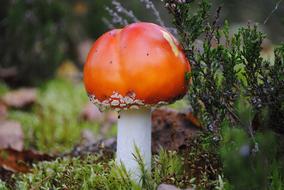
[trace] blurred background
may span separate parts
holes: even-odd
[[[64,63],[68,63],[74,65],[76,69],[81,70],[88,51],[93,41],[99,36],[111,27],[119,27],[124,21],[117,20],[111,12],[116,9],[117,4],[113,3],[109,0],[63,0],[59,1],[53,0],[7,0],[0,2],[0,80],[7,82],[10,86],[29,85],[37,85],[49,78],[54,76],[56,70]],[[268,38],[274,42],[279,42],[284,40],[284,7],[281,3],[272,15],[269,14],[276,8],[278,2],[274,0],[264,0],[250,1],[238,0],[222,1],[218,0],[213,2],[212,19],[215,14],[215,10],[218,6],[222,6],[222,20],[228,20],[233,31],[237,29],[240,25],[244,25],[248,22],[256,22],[260,24],[260,28],[268,34]],[[134,0],[132,1],[121,1],[121,3],[127,10],[131,10],[140,21],[156,22],[155,17],[147,5],[146,0]],[[166,26],[171,26],[172,20],[164,6],[163,2],[156,0],[153,2]],[[62,67],[68,69],[72,70],[69,67]],[[264,23],[267,18],[269,18],[265,24]],[[128,23],[132,22],[128,19]]]
[[[0,3],[0,114],[0,121],[16,121],[20,126],[19,134],[15,134],[17,139],[20,133],[21,139],[20,147],[33,148],[46,151],[61,151],[66,150],[85,138],[106,138],[116,134],[116,129],[111,127],[116,122],[117,114],[112,112],[102,114],[89,102],[82,83],[82,68],[91,45],[99,36],[111,28],[120,27],[135,20],[151,22],[163,22],[165,26],[172,27],[172,18],[164,7],[164,1],[137,0],[130,1],[90,0],[6,0]],[[212,20],[215,16],[217,8],[222,5],[221,24],[225,20],[229,20],[232,32],[237,31],[238,26],[245,25],[249,22],[256,22],[260,24],[260,28],[268,34],[268,38],[273,42],[279,42],[284,40],[284,4],[273,0],[264,0],[250,1],[238,0],[222,1],[215,1],[212,10]],[[181,101],[171,107],[181,109],[188,109],[188,103]],[[11,127],[7,131],[11,130],[13,135],[16,130]],[[5,140],[0,146],[7,146]],[[2,132],[2,137],[7,134]]]

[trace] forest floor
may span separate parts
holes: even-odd
[[[115,165],[114,160],[116,145],[116,129],[117,113],[110,111],[102,113],[93,105],[89,102],[83,86],[81,82],[59,79],[53,79],[37,88],[30,88],[10,89],[4,84],[0,84],[0,95],[1,99],[0,114],[0,189],[83,189],[137,189],[141,188],[131,180],[121,167]],[[181,188],[193,188],[197,187],[209,189],[218,186],[223,186],[220,160],[214,149],[214,145],[209,143],[203,129],[197,121],[193,120],[185,100],[181,100],[172,105],[156,109],[152,115],[153,135],[152,144],[153,156],[151,176],[147,171],[142,182],[143,189],[157,189],[160,184],[172,184]]]

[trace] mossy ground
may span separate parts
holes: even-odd
[[[80,114],[84,107],[89,101],[82,83],[76,83],[62,79],[54,79],[42,85],[38,88],[38,96],[36,103],[32,107],[27,110],[21,110],[11,109],[8,113],[8,119],[15,120],[21,123],[25,134],[25,148],[29,149],[32,148],[41,151],[51,153],[61,153],[69,150],[80,141],[80,134],[85,129],[91,130],[95,134],[99,136],[101,124],[95,121],[88,121],[80,119]],[[107,132],[103,138],[107,138],[116,136],[116,127],[112,126]],[[175,109],[181,109],[187,106],[184,101],[179,101],[172,105],[168,106]],[[0,83],[0,95],[2,95],[10,89],[5,85]]]
[[[21,123],[25,137],[25,149],[34,149],[46,153],[56,155],[68,152],[80,141],[82,130],[87,129],[91,130],[94,134],[99,135],[100,124],[97,122],[85,121],[79,118],[80,113],[88,101],[88,99],[82,83],[76,83],[60,79],[54,79],[42,85],[38,89],[38,98],[36,102],[32,107],[23,110],[9,109],[8,114],[8,119],[15,120]],[[88,156],[74,157],[60,157],[53,161],[40,162],[34,165],[31,173],[25,174],[15,174],[10,182],[0,182],[0,189],[87,189],[140,189],[139,185],[130,180],[129,176],[122,167],[118,167],[115,163],[113,155],[96,153]],[[156,189],[160,183],[165,183],[174,184],[180,187],[193,187],[197,185],[202,187],[211,186],[218,183],[216,176],[207,180],[206,174],[201,174],[204,168],[199,171],[198,177],[194,176],[196,173],[194,165],[199,164],[198,158],[205,151],[209,151],[209,149],[204,150],[198,149],[195,143],[195,154],[186,154],[189,152],[184,150],[176,152],[161,150],[159,154],[153,156],[153,165],[152,175],[144,171],[143,180],[143,185],[144,189]],[[186,105],[182,100],[169,107],[177,109],[183,109]],[[105,137],[116,136],[116,127],[112,126]],[[2,83],[0,86],[0,95],[11,90]],[[215,165],[216,169],[217,171],[219,166]]]
[[[218,175],[219,171],[219,165],[216,165],[216,160],[210,152],[197,148],[192,150],[192,155],[187,154],[188,150],[179,152],[173,151],[168,151],[161,149],[158,155],[153,155],[152,164],[152,170],[151,174],[143,168],[143,163],[137,152],[137,162],[139,163],[142,175],[140,185],[130,179],[130,175],[123,166],[118,166],[111,155],[102,152],[95,154],[79,157],[62,157],[50,162],[45,161],[34,165],[31,173],[25,174],[18,174],[13,176],[14,184],[10,185],[10,189],[24,190],[33,189],[96,189],[100,190],[117,189],[129,190],[136,189],[143,189],[152,190],[157,189],[158,185],[162,183],[173,184],[182,188],[195,187],[198,189],[211,189],[216,188],[223,184],[222,178]],[[200,159],[200,155],[207,155],[207,158],[203,157]],[[206,168],[207,166],[211,166],[213,170]],[[209,163],[209,158],[212,163]]]
[[[88,129],[97,134],[99,127],[97,123],[80,120],[79,117],[83,107],[88,101],[85,91],[81,83],[73,83],[65,80],[55,79],[41,86],[38,91],[38,99],[35,105],[29,110],[10,110],[8,115],[9,119],[18,121],[22,124],[25,135],[25,148],[33,148],[37,150],[52,153],[66,151],[73,147],[80,139],[80,134],[83,129]]]

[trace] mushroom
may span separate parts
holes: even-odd
[[[122,29],[115,29],[105,33],[94,43],[90,51],[84,66],[84,82],[86,90],[91,101],[102,111],[108,109],[113,109],[119,112],[117,136],[117,147],[116,162],[124,164],[127,170],[132,173],[132,178],[138,180],[140,176],[139,166],[133,155],[137,146],[147,169],[151,170],[151,107],[163,105],[171,103],[178,99],[182,98],[188,91],[190,66],[177,40],[165,29],[155,24],[141,22],[128,25]]]

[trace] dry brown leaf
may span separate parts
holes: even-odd
[[[50,160],[52,159],[52,157],[46,154],[41,154],[37,152],[29,150],[18,151],[10,148],[6,148],[8,149],[0,149],[0,168],[2,168],[8,171],[15,172],[29,172],[31,167],[31,164],[37,161]]]
[[[188,142],[195,137],[201,132],[202,128],[200,124],[197,119],[193,116],[191,112],[183,113],[168,109],[158,109],[152,112],[152,149],[154,153],[157,153],[161,147],[162,147],[168,150],[179,150],[186,146]],[[107,140],[103,140],[96,142],[92,144],[81,144],[77,145],[71,153],[73,155],[81,155],[98,152],[101,144],[104,144],[104,147],[113,152],[115,152],[116,148],[116,139],[114,138],[109,141]],[[101,130],[106,130],[105,128]]]
[[[83,129],[81,133],[80,145],[81,144],[92,144],[96,142],[96,139],[94,133],[89,129]]]
[[[5,94],[1,99],[3,103],[9,107],[18,108],[22,108],[30,105],[36,102],[37,96],[37,92],[35,88],[22,88],[20,89],[11,91]]]
[[[118,117],[118,113],[113,111],[104,112],[100,112],[98,108],[93,104],[90,102],[83,107],[83,108],[80,114],[80,119],[84,120],[85,121],[92,121],[106,124],[111,125],[117,122]]]
[[[2,121],[6,119],[7,115],[7,106],[4,104],[0,102],[0,121]]]
[[[186,113],[181,113],[174,110],[166,109],[156,109],[152,114],[152,148],[153,152],[158,152],[161,146],[162,147],[168,150],[177,150],[184,145],[188,139],[191,139],[197,135],[202,129],[200,124],[196,118],[190,112]]]
[[[86,121],[93,121],[102,122],[104,119],[104,114],[100,112],[98,108],[93,104],[92,103],[88,103],[83,109],[80,115],[80,118]]]
[[[16,150],[20,151],[23,149],[24,143],[24,136],[21,124],[17,122],[13,121],[0,121],[0,149],[7,148],[12,148]]]
[[[15,78],[17,76],[18,72],[16,67],[12,67],[4,68],[0,67],[0,79],[4,79]]]

